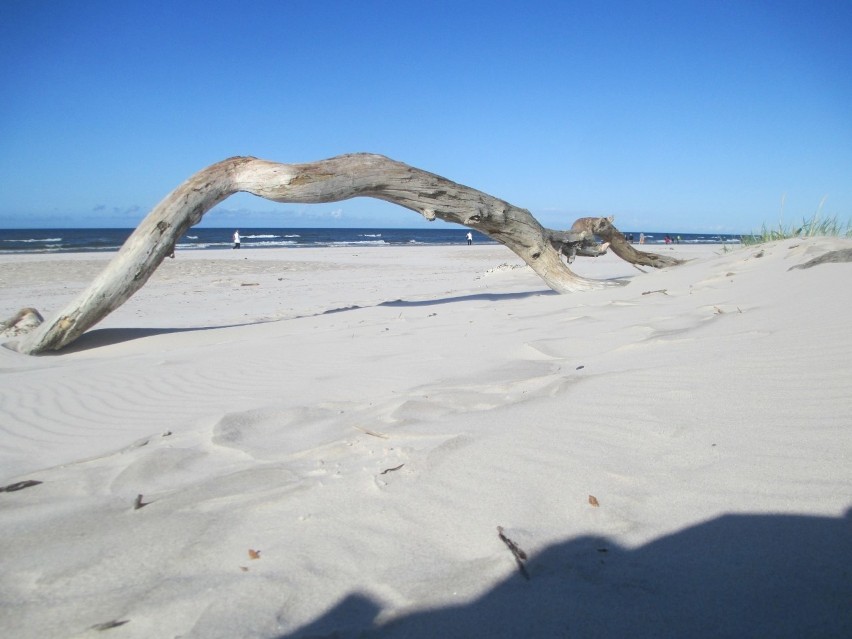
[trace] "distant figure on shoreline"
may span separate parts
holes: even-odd
[[[645,236],[643,232],[640,232],[639,238],[639,242],[640,244],[644,244],[645,242]]]
[[[240,249],[241,243],[241,239],[239,234],[239,230],[238,229],[234,231],[233,238],[233,249]]]
[[[467,245],[471,245],[473,237],[471,232],[468,232],[466,236]]]

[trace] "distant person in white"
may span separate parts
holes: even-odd
[[[471,246],[472,242],[473,237],[471,232],[468,232],[466,236],[467,244]]]
[[[236,230],[233,235],[233,249],[239,249],[241,244],[241,239],[239,234],[239,230]]]

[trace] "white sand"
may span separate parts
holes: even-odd
[[[280,637],[833,637],[852,636],[852,263],[824,264],[805,270],[787,270],[850,241],[813,238],[723,252],[720,246],[677,246],[652,249],[697,259],[677,268],[643,273],[613,256],[576,261],[575,271],[590,278],[631,278],[626,287],[558,296],[503,247],[285,249],[178,253],[136,296],[61,354],[33,358],[0,348],[0,485],[34,479],[43,483],[0,496],[0,636],[12,638],[85,637],[271,638]],[[110,255],[0,256],[0,318],[28,305],[52,313],[86,285]],[[523,576],[496,526],[526,554]]]

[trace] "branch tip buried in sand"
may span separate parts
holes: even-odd
[[[525,579],[529,580],[530,576],[523,562],[527,559],[527,554],[512,540],[504,534],[504,530],[502,526],[497,526],[498,536],[506,545],[512,553],[515,559],[520,572]]]

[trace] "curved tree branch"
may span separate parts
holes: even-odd
[[[333,202],[363,196],[389,201],[419,213],[429,220],[440,219],[474,228],[508,247],[520,257],[553,289],[561,293],[601,288],[614,283],[587,279],[574,274],[560,257],[566,246],[587,246],[594,243],[588,232],[555,232],[541,226],[529,212],[487,194],[379,155],[367,154],[350,154],[306,164],[282,164],[249,157],[234,157],[210,166],[193,175],[156,206],[131,235],[105,270],[73,301],[22,339],[16,347],[21,352],[31,354],[62,348],[121,305],[144,284],[186,231],[201,220],[205,212],[236,192],[247,192],[276,202],[309,203]]]
[[[662,255],[637,250],[627,239],[612,223],[612,218],[582,218],[587,221],[587,230],[610,244],[609,248],[620,258],[635,265],[649,266],[655,268],[674,266],[684,263],[684,260]]]

